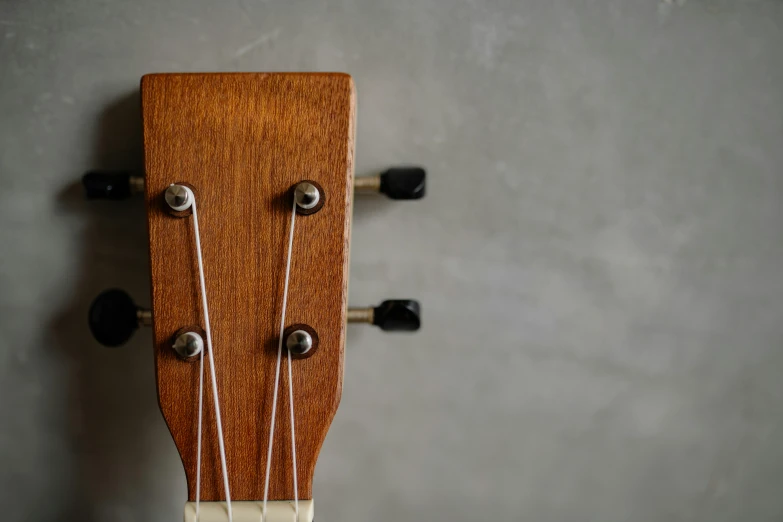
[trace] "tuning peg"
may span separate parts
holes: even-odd
[[[117,289],[110,289],[99,294],[92,303],[89,310],[88,319],[90,329],[94,337],[99,343],[109,347],[117,347],[127,342],[139,326],[152,326],[152,316],[151,311],[137,306],[125,291]]]
[[[144,192],[144,180],[143,176],[133,175],[128,172],[119,172],[91,171],[84,174],[82,178],[82,182],[88,199],[101,199],[120,200],[125,199],[134,194]]]
[[[420,328],[421,318],[421,310],[419,302],[414,300],[387,300],[382,302],[379,306],[362,308],[348,308],[348,322],[355,323],[366,323],[375,325],[386,331],[415,331]]]
[[[393,167],[378,175],[357,177],[354,181],[354,190],[363,193],[382,193],[392,199],[401,200],[410,200],[423,198],[425,194],[426,171],[420,167]]]

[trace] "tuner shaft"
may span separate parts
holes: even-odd
[[[347,314],[347,321],[350,323],[365,323],[374,324],[374,307],[364,307],[362,308],[349,308]]]
[[[379,193],[381,189],[381,177],[379,173],[378,175],[356,177],[354,180],[354,191],[361,193]]]
[[[136,312],[137,323],[139,327],[148,327],[152,326],[152,312],[150,309],[138,308]]]
[[[144,193],[145,184],[145,180],[143,176],[135,175],[131,175],[129,179],[130,190],[132,194],[140,194]]]

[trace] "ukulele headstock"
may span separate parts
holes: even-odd
[[[146,75],[141,82],[146,174],[145,196],[148,212],[152,289],[153,333],[160,406],[184,463],[190,499],[195,500],[199,365],[182,360],[171,347],[177,331],[191,327],[205,328],[200,293],[193,223],[180,212],[173,212],[163,197],[172,183],[190,186],[197,199],[204,271],[212,329],[212,343],[232,498],[239,500],[262,500],[284,289],[293,189],[300,181],[313,180],[322,188],[318,212],[296,218],[287,300],[286,325],[305,325],[317,334],[318,343],[308,358],[294,361],[292,368],[294,397],[299,498],[311,498],[312,479],[317,456],[340,400],[343,372],[353,167],[355,94],[350,76],[333,74],[272,74]],[[201,500],[224,500],[215,416],[207,375],[205,380]],[[286,395],[280,392],[276,431],[268,499],[292,499],[292,446],[282,442],[290,432]],[[280,391],[287,390],[288,373],[280,372]]]
[[[119,199],[141,191],[147,207],[151,270],[152,310],[138,309],[127,295],[115,289],[100,295],[90,310],[90,325],[99,342],[113,346],[125,343],[139,323],[152,326],[159,404],[184,465],[190,501],[225,501],[227,475],[231,501],[311,499],[313,474],[318,454],[339,403],[342,389],[346,322],[369,322],[387,330],[414,330],[419,328],[419,305],[414,301],[387,301],[377,307],[348,310],[347,295],[351,213],[354,190],[380,192],[394,199],[418,199],[424,195],[424,170],[414,167],[395,168],[354,185],[355,89],[347,74],[284,74],[229,73],[223,74],[154,74],[143,77],[141,87],[146,174],[89,172],[83,179],[89,198]]]

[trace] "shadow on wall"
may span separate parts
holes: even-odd
[[[162,504],[184,501],[184,478],[179,460],[157,405],[151,336],[149,331],[141,330],[123,347],[115,349],[102,348],[92,337],[87,326],[87,312],[93,298],[104,289],[114,287],[125,289],[140,306],[149,305],[149,277],[148,246],[144,205],[139,197],[123,201],[86,201],[79,179],[57,194],[63,215],[79,215],[87,226],[80,232],[81,247],[75,254],[80,258],[78,277],[73,283],[72,299],[48,325],[48,336],[64,354],[70,366],[67,402],[67,416],[74,470],[66,487],[63,520],[99,521],[125,519],[130,513],[148,510],[146,519],[160,519]],[[133,92],[110,104],[101,115],[96,126],[92,164],[98,169],[143,171],[143,151],[139,92]],[[178,483],[182,491],[181,498],[170,498]]]

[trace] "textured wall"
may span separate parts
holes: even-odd
[[[416,203],[357,201],[353,239],[351,300],[358,305],[393,296],[420,298],[426,310],[419,335],[385,335],[371,328],[350,327],[343,402],[318,464],[315,490],[318,522],[527,520],[532,521],[777,521],[783,519],[783,275],[783,2],[755,0],[457,1],[167,1],[0,0],[0,499],[7,521],[179,521],[185,493],[181,464],[156,406],[149,332],[141,332],[123,351],[98,348],[85,329],[85,313],[92,296],[107,286],[125,287],[143,304],[149,303],[144,211],[138,201],[87,204],[75,183],[86,168],[140,167],[141,151],[137,86],[140,75],[152,71],[337,70],[354,74],[359,94],[358,174],[401,162],[426,164],[431,174],[428,200]]]

